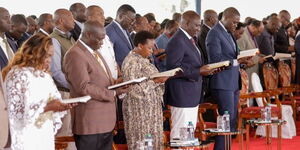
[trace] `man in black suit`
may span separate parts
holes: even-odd
[[[27,32],[26,34],[28,24],[26,19],[24,15],[20,14],[16,14],[11,17],[11,29],[7,32],[6,33],[7,38],[14,42],[14,45],[17,45],[17,48],[21,47],[22,43],[30,37],[30,36]]]
[[[14,53],[17,49],[16,45],[14,45],[14,44],[11,40],[6,37],[5,32],[8,32],[11,28],[11,24],[10,15],[8,11],[5,8],[1,7],[0,8],[0,68],[1,66],[0,70],[1,70],[7,65],[9,60],[14,56]]]
[[[281,26],[279,30],[275,33],[274,38],[274,47],[276,52],[283,53],[291,53],[289,52],[294,51],[294,45],[290,45],[289,42],[289,37],[287,31],[287,26],[289,25],[291,16],[287,10],[282,10],[281,12],[280,10],[278,17],[282,25]]]
[[[39,31],[40,32],[48,36],[53,32],[54,25],[53,16],[51,14],[45,13],[43,14],[41,14],[38,19],[38,24],[40,28]]]
[[[71,5],[69,9],[72,13],[73,16],[75,20],[75,25],[74,29],[70,31],[72,35],[73,38],[77,41],[80,35],[83,28],[83,26],[84,22],[88,19],[87,18],[85,14],[86,8],[82,3],[75,3]]]

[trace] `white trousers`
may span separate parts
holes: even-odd
[[[191,121],[193,124],[195,130],[196,126],[198,113],[198,106],[196,107],[183,108],[175,107],[171,106],[171,128],[170,139],[179,138],[180,138],[180,128],[185,127],[187,127],[189,122]]]

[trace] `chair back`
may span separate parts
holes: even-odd
[[[242,87],[240,91],[240,94],[248,94],[249,92],[249,79],[247,74],[245,70],[244,69],[240,69],[241,79],[242,83]],[[239,105],[245,105],[249,106],[249,102],[248,99],[244,99],[240,98],[239,101]]]
[[[295,58],[292,58],[291,61],[291,72],[292,76],[291,74],[292,78],[292,81],[295,81],[296,73],[296,62]]]
[[[291,85],[291,79],[292,81],[291,77],[292,79],[291,75],[292,76],[291,74],[291,70],[288,64],[283,61],[279,61],[278,65],[278,69],[280,82],[280,86],[283,87],[287,87]]]
[[[259,75],[258,77],[257,72],[256,74],[255,72],[251,74],[251,79],[252,85],[254,92],[262,92],[263,90],[260,80]],[[264,105],[263,99],[261,98],[256,98],[256,101],[259,107],[263,107]]]
[[[279,77],[277,69],[276,69],[272,63],[268,62],[267,62],[263,64],[263,73],[264,85],[266,90],[270,90],[277,89],[278,87],[278,81]]]

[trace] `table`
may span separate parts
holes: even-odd
[[[267,150],[270,150],[271,148],[272,141],[271,138],[273,137],[269,135],[272,134],[272,125],[277,125],[277,136],[278,138],[277,149],[280,150],[282,149],[282,136],[281,138],[282,130],[282,125],[287,123],[285,122],[287,121],[278,119],[274,120],[271,120],[271,122],[268,122],[257,119],[252,119],[254,120],[247,120],[246,125],[246,150],[250,149],[249,148],[249,131],[250,125],[261,126],[261,125],[266,126],[266,138]]]
[[[213,142],[200,142],[202,143],[198,146],[182,146],[174,147],[170,147],[170,145],[166,145],[165,148],[165,150],[209,150],[210,146]]]
[[[212,136],[224,136],[225,138],[225,150],[231,150],[231,146],[232,140],[231,141],[232,135],[242,135],[240,136],[239,137],[239,146],[241,150],[243,149],[243,133],[246,131],[242,130],[239,130],[232,132],[219,131],[218,129],[214,128],[209,128],[211,129],[206,129],[203,131],[202,132],[207,135]]]

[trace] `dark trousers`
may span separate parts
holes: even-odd
[[[75,143],[77,150],[112,150],[113,139],[113,135],[112,132],[108,132],[108,133],[95,134],[89,135],[74,135],[75,139]]]
[[[238,106],[239,94],[239,90],[235,91],[225,90],[221,90],[217,89],[219,90],[212,90],[212,94],[217,102],[219,108],[218,110],[220,115],[224,115],[224,111],[228,111],[230,116],[230,125],[231,131],[236,131],[237,116],[238,110],[237,112]],[[225,140],[224,136],[216,136],[214,150],[224,150],[225,146]]]

